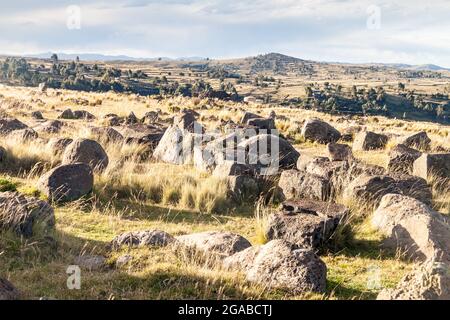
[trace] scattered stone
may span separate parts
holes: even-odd
[[[428,136],[426,132],[420,132],[418,133],[410,136],[404,139],[402,142],[406,147],[415,148],[417,148],[423,150],[429,150],[431,142],[431,140]]]
[[[396,194],[388,194],[383,197],[378,208],[375,212],[372,219],[372,224],[378,229],[387,237],[384,242],[384,245],[393,249],[400,249],[404,251],[409,258],[423,260],[432,258],[437,261],[450,263],[450,226],[448,218],[433,210],[425,204],[413,198]]]
[[[388,168],[389,172],[394,172],[407,174],[411,174],[413,169],[413,162],[421,156],[421,152],[414,149],[408,147],[402,144],[399,144],[390,150],[389,155],[389,159]]]
[[[39,225],[39,229],[47,232],[55,226],[55,218],[53,208],[46,202],[33,197],[28,197],[16,192],[7,192],[0,192],[0,230],[12,230],[18,234],[28,238],[33,235],[33,229],[36,229]]]
[[[38,189],[46,195],[50,199],[57,202],[63,202],[76,200],[92,191],[93,187],[93,181],[94,181],[92,169],[89,165],[82,163],[76,163],[74,164],[62,165],[51,170],[41,177],[38,182]]]
[[[337,142],[340,139],[341,135],[338,130],[333,127],[327,123],[321,120],[314,118],[306,120],[301,132],[302,136],[307,140],[324,144]]]
[[[178,236],[176,237],[177,243],[196,252],[209,256],[214,256],[220,258],[225,258],[252,246],[249,241],[241,236],[230,232],[208,231],[210,232],[205,232],[186,235]]]
[[[413,167],[413,174],[417,176],[421,177],[425,179],[434,178],[450,178],[450,153],[442,154],[427,154],[425,153],[414,162]]]
[[[59,154],[63,154],[67,146],[71,144],[73,141],[73,139],[67,138],[51,138],[48,143],[47,145],[50,150],[52,150],[53,154],[57,155]]]
[[[123,141],[123,137],[119,132],[114,129],[110,127],[92,127],[89,129],[91,135],[95,136],[100,140],[104,141],[108,143],[113,142],[119,143]]]
[[[39,111],[35,111],[31,113],[31,117],[36,120],[43,120],[44,118],[41,112]]]
[[[75,116],[72,110],[71,109],[67,109],[63,111],[58,117],[58,119],[64,119],[68,120],[71,119],[75,119]]]
[[[270,131],[276,129],[275,122],[273,118],[252,118],[247,121],[247,125],[256,127],[259,129],[263,130],[267,130],[266,133],[271,133]]]
[[[298,200],[294,201],[284,201],[280,213],[270,215],[266,235],[267,239],[271,240],[276,239],[282,239],[302,247],[310,247],[317,249],[329,239],[335,231],[342,219],[348,215],[349,211],[346,207],[334,203],[308,200]]]
[[[330,161],[350,161],[354,158],[353,157],[352,151],[349,145],[343,144],[342,144],[331,143],[327,145],[328,157]]]
[[[370,150],[383,149],[386,145],[388,141],[388,137],[385,135],[372,132],[368,131],[364,131],[357,134],[354,140],[353,147],[353,151],[366,151]]]
[[[236,202],[240,203],[244,200],[248,201],[249,200],[256,200],[260,193],[260,187],[257,179],[251,176],[245,175],[240,175],[236,176],[231,176],[227,177],[228,197],[235,200]]]
[[[326,157],[321,157],[311,156],[307,154],[303,153],[299,156],[296,166],[299,171],[306,171],[307,166],[311,163],[315,162],[319,163],[320,162],[324,162],[329,163],[329,159]]]
[[[276,173],[280,168],[285,169],[294,168],[300,155],[300,154],[289,142],[282,138],[275,135],[263,134],[259,134],[241,142],[238,147],[245,150],[247,163],[253,165],[261,165],[263,168],[273,172],[271,173]]]
[[[16,289],[12,283],[7,280],[3,278],[0,278],[0,301],[20,300],[21,296],[20,292]]]
[[[202,127],[196,121],[196,120],[199,115],[198,113],[192,110],[186,109],[184,109],[180,114],[174,117],[173,125],[182,130],[185,130],[192,133],[196,132],[197,133],[202,133]]]
[[[82,255],[84,256],[79,256],[74,260],[74,264],[78,266],[83,269],[85,269],[89,271],[99,271],[106,268],[107,264],[106,263],[106,258],[102,256],[96,255]]]
[[[38,131],[36,132],[55,133],[59,133],[61,130],[64,124],[64,123],[58,120],[48,120],[47,122],[41,123],[34,127],[34,130]]]
[[[30,141],[35,140],[39,137],[38,136],[37,132],[30,128],[25,128],[27,129],[16,130],[11,132],[8,136],[8,138],[15,140],[19,142],[28,142]]]
[[[251,176],[255,174],[255,170],[254,166],[243,164],[228,160],[226,160],[216,166],[213,172],[214,176],[223,178],[231,176],[236,176],[247,175]]]
[[[12,132],[16,130],[28,129],[28,126],[16,119],[12,118],[0,118],[0,134],[3,135],[7,135]]]
[[[73,141],[66,149],[63,155],[62,164],[71,164],[81,162],[89,165],[95,170],[104,170],[108,165],[109,161],[108,156],[102,146],[97,142],[93,140],[87,139],[78,138]]]
[[[326,201],[330,198],[331,188],[330,181],[327,179],[317,175],[295,170],[288,170],[282,172],[278,185],[282,194],[285,199],[299,199],[303,198],[322,201]]]
[[[116,129],[124,138],[126,143],[131,143],[144,144],[150,146],[151,150],[155,149],[158,144],[161,140],[164,134],[165,129],[158,127],[139,123],[137,124],[118,127]]]
[[[128,125],[136,124],[140,121],[139,120],[134,113],[135,112],[130,112],[130,113],[125,119],[125,124]]]
[[[173,242],[175,240],[173,236],[163,231],[157,230],[151,230],[149,231],[141,231],[127,232],[117,236],[113,239],[111,244],[112,248],[117,249],[123,246],[146,246],[150,247],[159,246],[159,247],[166,246]]]
[[[292,294],[300,294],[310,292],[324,293],[326,289],[326,279],[327,269],[325,264],[311,249],[305,248],[300,248],[283,240],[273,240],[262,246],[258,247],[251,247],[245,250],[235,254],[225,259],[223,264],[226,269],[244,272],[248,281],[261,284],[270,289],[276,288],[289,290]]]
[[[247,124],[249,120],[253,119],[257,119],[262,117],[258,115],[250,112],[245,112],[240,122],[242,124]]]
[[[74,119],[85,120],[93,120],[97,118],[92,114],[87,111],[83,110],[75,110],[77,111],[73,111],[73,113]]]

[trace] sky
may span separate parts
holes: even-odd
[[[435,64],[450,68],[450,0],[274,0],[111,0],[107,1],[91,0],[18,0],[12,1],[0,0],[0,53],[14,55],[34,54],[46,52],[83,53],[97,53],[111,55],[125,55],[142,58],[161,57],[186,57],[237,58],[272,52],[277,52],[301,58],[319,61],[365,63],[371,62],[421,64]]]

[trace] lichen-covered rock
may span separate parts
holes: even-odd
[[[122,246],[145,246],[152,247],[156,246],[160,247],[169,245],[171,243],[175,240],[173,236],[163,231],[157,230],[150,230],[146,231],[138,231],[128,232],[121,234],[117,236],[112,240],[111,245],[114,249],[120,248]]]
[[[408,147],[402,144],[399,144],[392,148],[389,153],[389,157],[388,170],[391,172],[395,172],[407,174],[411,174],[413,169],[413,162],[421,156],[421,152],[417,150]]]
[[[415,134],[414,134],[405,138],[402,142],[405,146],[412,148],[418,148],[422,150],[427,150],[430,148],[431,140],[428,136],[426,132],[420,132]]]
[[[337,130],[329,124],[321,120],[314,118],[306,120],[301,132],[302,136],[307,140],[308,140],[325,144],[330,143],[335,143],[340,139],[341,135],[338,130]]]
[[[279,213],[270,215],[266,235],[267,239],[271,240],[276,239],[282,239],[294,244],[304,247],[310,247],[317,249],[331,237],[342,220],[349,212],[347,208],[338,204],[326,202],[307,200],[298,200],[294,201],[285,201]]]
[[[49,232],[54,227],[55,221],[54,210],[47,202],[32,197],[28,197],[16,192],[0,192],[0,230],[11,230],[25,237],[30,237],[33,235],[33,231],[38,228],[44,232]]]
[[[327,269],[325,264],[311,249],[299,247],[283,240],[273,240],[262,246],[258,247],[252,247],[228,257],[222,262],[225,269],[240,271],[245,274],[247,281],[253,282],[261,284],[270,289],[277,288],[287,289],[294,294],[300,294],[308,292],[314,292],[323,293],[326,289],[326,279]]]
[[[394,289],[385,289],[380,292],[376,300],[450,300],[450,266],[445,263],[437,262],[432,259],[430,259],[406,275]]]
[[[204,232],[179,236],[175,237],[177,244],[189,249],[207,256],[223,258],[230,256],[251,246],[250,242],[240,235],[229,232],[210,231],[208,232]]]
[[[28,126],[16,119],[12,118],[1,118],[0,121],[0,134],[2,135],[6,135],[16,130],[28,129]]]
[[[386,145],[388,141],[388,137],[385,135],[372,132],[368,131],[359,132],[355,137],[353,144],[353,151],[366,151],[370,150],[383,149]]]
[[[331,191],[330,181],[323,177],[305,172],[293,170],[282,171],[278,186],[285,199],[299,199],[303,198],[315,200],[325,201],[329,199]]]
[[[61,165],[49,171],[40,178],[38,182],[38,189],[46,195],[50,200],[58,202],[63,202],[76,200],[92,191],[94,179],[92,170],[89,165],[82,163],[74,163],[76,164]]]
[[[108,156],[102,146],[97,142],[93,140],[87,139],[78,138],[73,141],[65,150],[63,155],[62,164],[84,163],[89,165],[94,170],[104,170],[108,166],[109,160]]]
[[[343,144],[342,144],[331,143],[327,145],[328,157],[330,161],[349,161],[353,159],[353,155],[350,146]]]
[[[428,206],[421,202],[413,198],[396,194],[388,194],[383,197],[379,206],[375,212],[372,219],[372,224],[383,233],[386,237],[384,245],[394,249],[400,249],[406,253],[410,258],[424,260],[432,258],[436,261],[445,262],[450,262],[450,226],[448,218],[433,210]]]
[[[47,146],[50,150],[51,150],[53,154],[57,155],[59,154],[63,154],[68,145],[70,145],[73,141],[73,139],[67,138],[52,138],[48,141]]]
[[[445,179],[450,178],[450,153],[440,154],[428,154],[424,153],[423,155],[416,160],[413,165],[413,174],[417,176],[421,177],[425,179],[432,178],[443,178]]]

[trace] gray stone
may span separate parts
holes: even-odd
[[[395,288],[382,290],[378,295],[377,300],[450,300],[450,267],[448,264],[436,262],[430,259],[406,275]]]
[[[270,215],[266,235],[267,239],[271,240],[276,239],[282,239],[302,247],[310,247],[317,249],[329,239],[335,231],[341,220],[348,215],[349,210],[345,207],[336,203],[307,200],[298,200],[294,201],[285,201],[282,205],[280,213]]]
[[[267,130],[266,134],[267,133],[270,133],[270,130],[275,130],[276,128],[274,119],[270,118],[252,118],[247,121],[247,125],[256,127],[259,129],[263,130]]]
[[[225,259],[223,264],[226,269],[243,272],[245,274],[247,281],[253,282],[261,284],[270,289],[286,289],[295,294],[300,294],[310,292],[324,293],[326,289],[326,279],[327,269],[325,264],[311,249],[305,248],[300,248],[283,240],[273,240],[262,246],[249,248]]]
[[[157,230],[149,230],[147,231],[139,231],[127,232],[115,237],[112,241],[111,245],[114,249],[118,249],[122,246],[131,246],[129,247],[138,246],[142,246],[153,247],[155,246],[160,247],[167,246],[175,240],[173,236],[163,231]]]
[[[51,170],[41,177],[38,182],[38,189],[45,194],[50,199],[57,202],[63,202],[76,200],[92,191],[94,178],[92,170],[89,165],[82,163],[74,163],[76,164],[61,165]]]
[[[385,235],[384,245],[393,249],[400,249],[405,252],[408,257],[421,260],[432,259],[435,261],[450,263],[450,227],[448,218],[433,210],[428,206],[421,202],[413,198],[396,194],[388,194],[383,197],[378,208],[375,212],[372,219],[372,224]]]
[[[260,193],[260,187],[257,179],[253,177],[246,175],[239,175],[237,176],[231,176],[227,177],[228,197],[237,201],[238,202],[248,201],[251,200],[255,200],[259,197]]]
[[[11,132],[8,136],[8,138],[13,139],[19,142],[28,142],[34,140],[35,140],[39,137],[38,136],[37,132],[30,128],[25,128],[27,129],[16,130]]]
[[[56,155],[64,153],[65,150],[67,146],[71,144],[73,141],[73,139],[67,138],[51,138],[47,144],[48,148]]]
[[[389,153],[389,157],[388,170],[391,172],[395,172],[407,174],[411,174],[413,169],[413,162],[421,156],[421,152],[414,149],[408,147],[402,144],[399,144],[392,148]]]
[[[109,161],[108,156],[102,146],[97,142],[93,140],[87,139],[78,138],[73,141],[66,149],[64,152],[62,162],[64,164],[71,164],[81,162],[90,165],[92,169],[97,170],[104,170],[108,165]]]
[[[364,131],[357,134],[353,143],[353,151],[367,151],[369,150],[384,149],[388,141],[388,137],[385,135],[379,134],[372,132],[368,131]]]
[[[341,135],[338,130],[337,130],[329,124],[319,119],[314,118],[306,120],[301,132],[302,136],[307,140],[324,144],[337,142],[340,139]]]
[[[352,150],[351,149],[348,145],[344,144],[341,144],[331,143],[327,145],[328,157],[330,161],[351,161],[353,158]]]
[[[91,135],[92,135],[98,138],[99,140],[104,141],[108,143],[114,143],[114,142],[118,143],[122,142],[124,138],[123,137],[118,131],[110,127],[91,127],[89,130]]]
[[[414,162],[413,167],[413,174],[417,176],[421,177],[425,179],[434,178],[450,178],[450,153],[442,154],[427,154],[425,153]]]
[[[175,237],[178,244],[184,247],[203,254],[223,258],[230,256],[247,248],[251,247],[250,241],[241,236],[230,232],[211,231],[207,232],[204,232],[179,236]]]
[[[299,199],[303,198],[322,201],[325,201],[329,199],[331,191],[331,185],[329,180],[320,176],[300,171],[292,170],[282,171],[278,186],[285,199]]]
[[[427,150],[430,148],[431,140],[428,136],[426,132],[419,132],[408,137],[403,140],[402,143],[403,144],[408,147],[413,148],[418,148],[422,150]]]
[[[32,197],[28,197],[16,192],[0,192],[0,230],[11,230],[25,237],[31,237],[38,226],[43,232],[49,232],[55,225],[54,209],[46,202]]]
[[[6,135],[16,130],[26,129],[29,127],[17,119],[11,118],[1,118],[0,121],[0,134],[2,135]]]

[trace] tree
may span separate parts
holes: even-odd
[[[59,59],[58,58],[57,54],[55,53],[53,54],[52,54],[50,59],[51,59],[54,64],[57,64]]]

